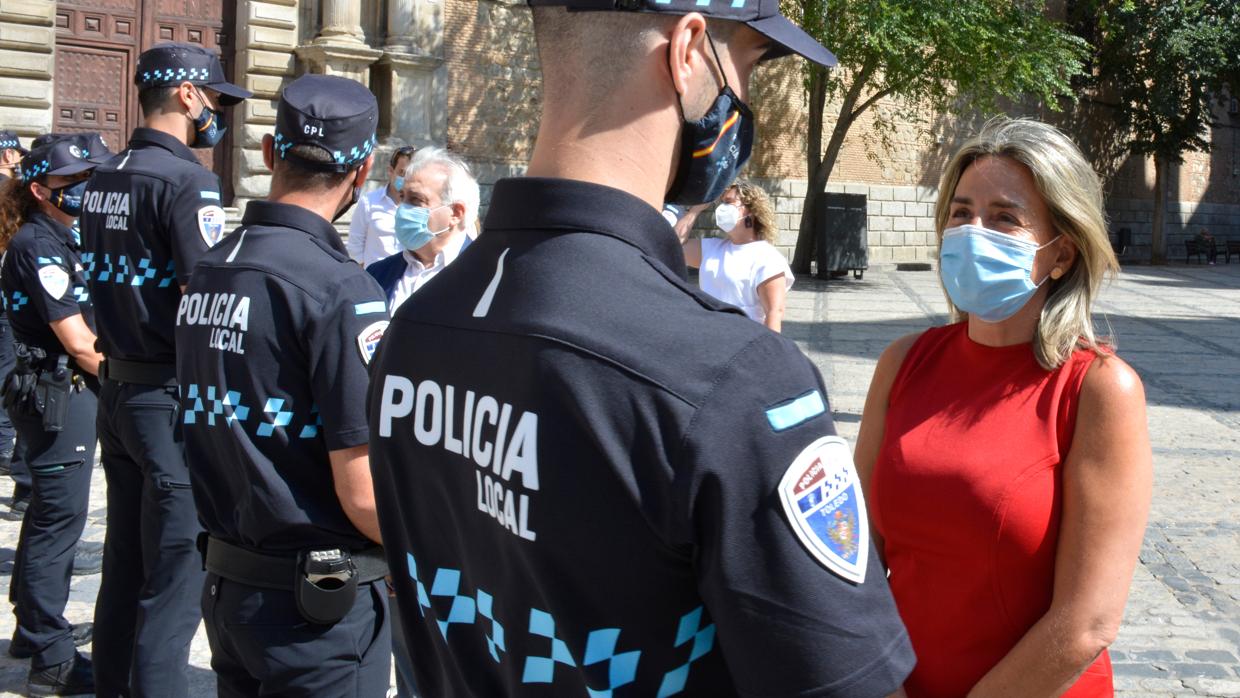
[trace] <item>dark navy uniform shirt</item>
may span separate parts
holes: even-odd
[[[0,283],[4,303],[16,341],[42,349],[50,355],[67,353],[49,323],[81,313],[88,327],[94,328],[94,313],[79,256],[79,251],[69,228],[39,210],[31,215],[11,240],[0,268]]]
[[[335,493],[328,452],[366,444],[368,438],[365,405],[368,362],[388,322],[387,305],[375,281],[349,258],[335,229],[325,219],[300,207],[256,201],[249,203],[241,227],[204,256],[195,269],[176,316],[176,339],[186,453],[199,516],[209,534],[234,544],[267,551],[293,551],[315,547],[365,547],[371,544],[348,520]]]
[[[205,251],[223,236],[225,213],[221,205],[219,179],[199,163],[192,150],[171,136],[150,128],[136,128],[127,149],[94,171],[84,197],[80,226],[83,242],[83,261],[99,318],[99,348],[105,356],[124,360],[169,364],[175,363],[173,327],[181,292],[195,264]]]
[[[371,373],[371,459],[382,530],[421,691],[432,696],[879,696],[897,690],[913,665],[912,650],[877,562],[857,585],[825,569],[798,539],[776,493],[791,465],[834,429],[820,376],[794,344],[690,286],[680,245],[661,213],[628,194],[604,186],[559,180],[522,179],[497,183],[482,237],[396,314]]]

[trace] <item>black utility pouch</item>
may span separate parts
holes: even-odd
[[[302,551],[298,554],[297,577],[294,583],[294,595],[299,613],[308,622],[323,625],[335,624],[346,616],[355,602],[358,584],[358,575],[349,553],[339,549]]]
[[[62,361],[55,369],[42,371],[39,375],[35,389],[35,407],[42,415],[44,431],[59,432],[63,430],[68,416],[70,395],[72,390],[72,373]]]

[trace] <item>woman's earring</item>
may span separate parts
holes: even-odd
[[[1050,275],[1053,280],[1057,280],[1063,276],[1063,272],[1060,268],[1056,267],[1051,271]]]

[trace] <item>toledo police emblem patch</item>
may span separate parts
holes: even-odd
[[[390,323],[386,320],[373,323],[369,325],[358,335],[357,340],[360,353],[365,364],[369,365],[386,330]]]
[[[68,272],[59,266],[55,265],[42,266],[38,271],[38,275],[40,282],[48,294],[54,299],[59,300],[63,298],[68,289],[70,280]]]
[[[209,248],[214,246],[223,236],[226,218],[225,212],[221,207],[214,205],[208,205],[199,209],[197,217],[200,234]]]
[[[868,521],[859,481],[848,444],[838,436],[828,436],[817,440],[802,451],[786,472],[779,485],[779,495],[786,515],[799,540],[817,561],[842,578],[860,584],[865,578],[869,545]]]

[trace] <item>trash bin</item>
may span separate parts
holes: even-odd
[[[856,279],[861,279],[868,266],[867,223],[867,198],[863,194],[824,193],[819,196],[815,214],[815,228],[818,234],[817,249],[818,278],[827,278],[844,275],[851,271]]]

